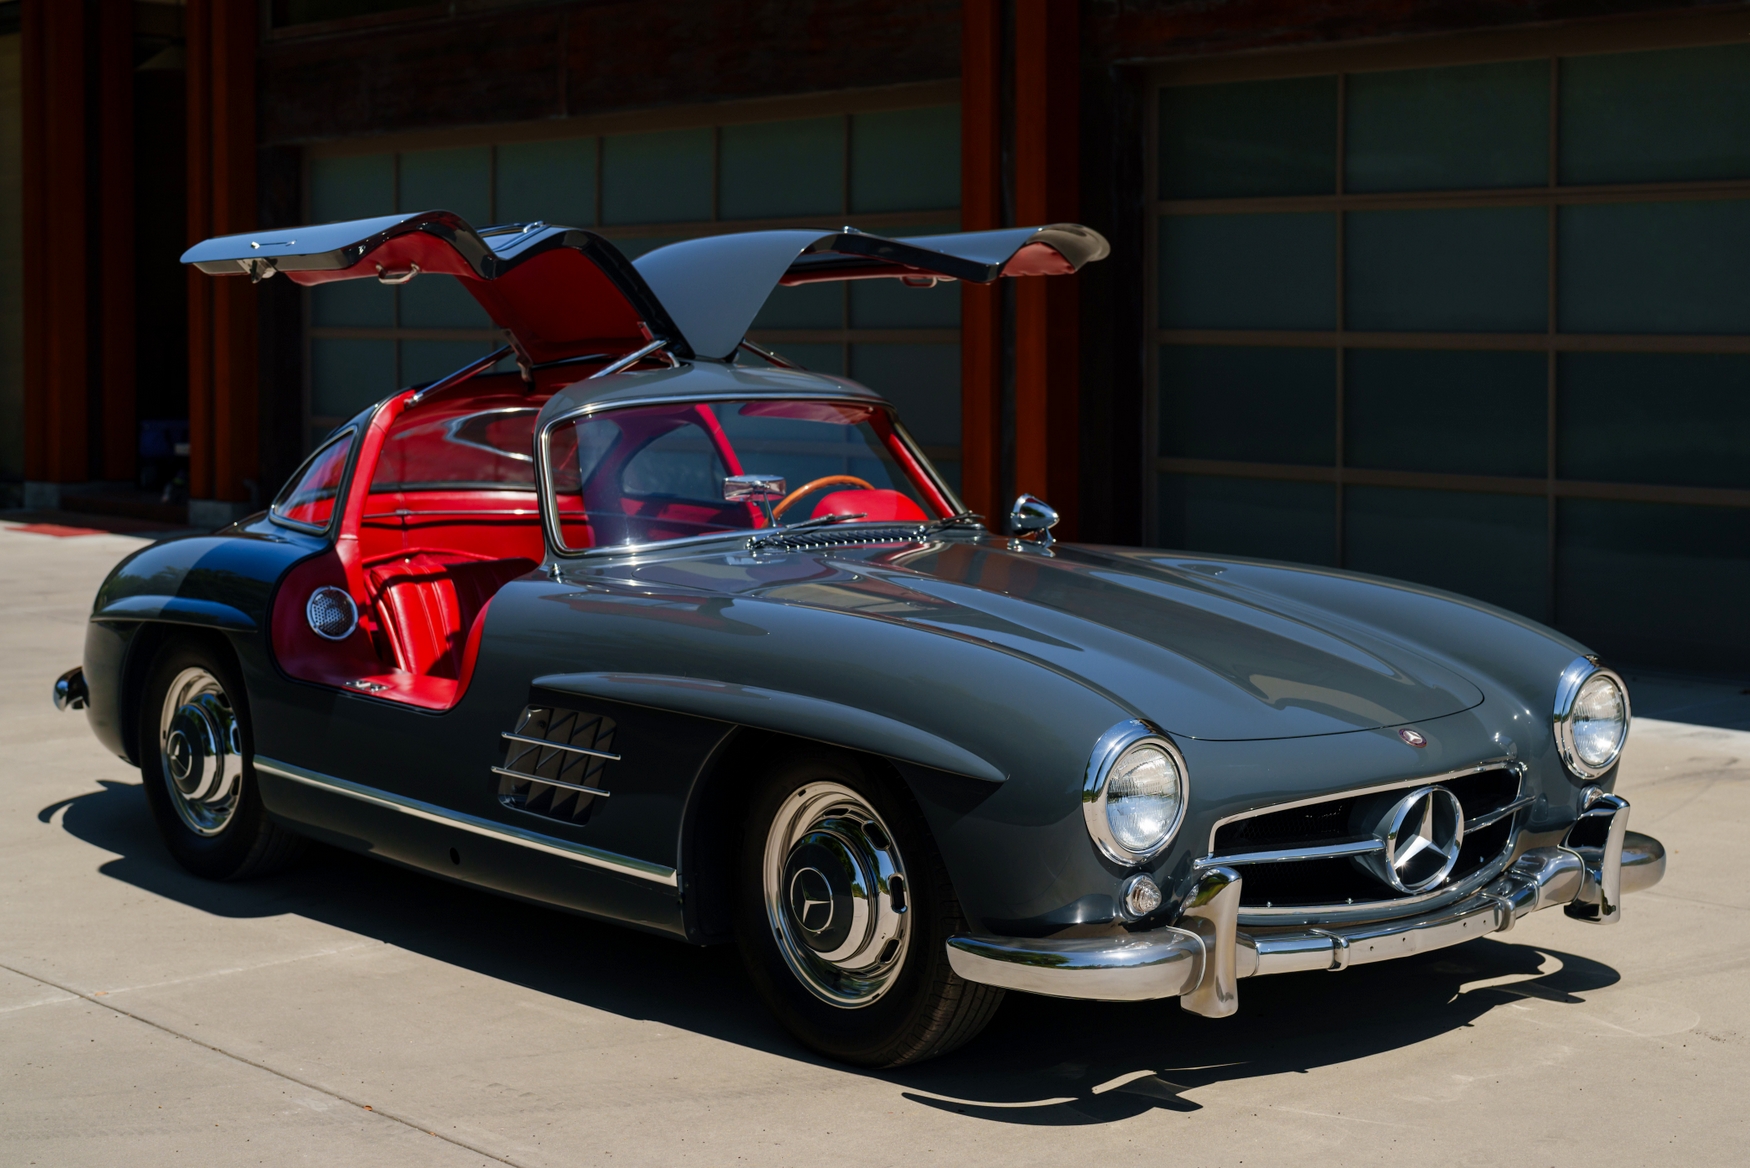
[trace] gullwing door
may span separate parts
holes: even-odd
[[[247,275],[257,281],[279,275],[306,286],[342,280],[375,279],[391,285],[440,274],[456,278],[509,337],[525,365],[539,365],[597,354],[616,356],[661,338],[682,356],[689,355],[683,335],[638,272],[611,243],[590,231],[538,223],[478,231],[452,213],[439,210],[218,237],[189,248],[181,260],[213,275]]]

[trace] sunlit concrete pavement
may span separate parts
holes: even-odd
[[[757,1004],[730,950],[701,950],[517,904],[326,850],[289,875],[241,885],[209,885],[182,873],[156,840],[135,772],[100,749],[80,716],[51,709],[49,682],[79,658],[85,614],[103,572],[139,541],[116,535],[54,538],[0,528],[0,1164],[324,1164],[1103,1164],[1742,1164],[1750,1073],[1750,733],[1644,719],[1635,726],[1622,781],[1636,827],[1662,837],[1672,854],[1666,883],[1629,900],[1621,926],[1597,929],[1545,912],[1500,938],[1376,967],[1242,982],[1239,1017],[1205,1021],[1169,1003],[1112,1007],[1012,996],[987,1034],[954,1056],[895,1074],[866,1074],[819,1062],[792,1044]]]

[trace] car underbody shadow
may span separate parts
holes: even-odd
[[[1431,953],[1334,973],[1307,973],[1242,981],[1238,1015],[1216,1021],[1187,1013],[1174,1000],[1129,1004],[1074,1002],[1011,993],[988,1030],[965,1048],[919,1066],[873,1073],[915,1104],[1003,1123],[1058,1126],[1108,1123],[1157,1109],[1197,1111],[1196,1090],[1226,1080],[1300,1072],[1402,1048],[1463,1028],[1492,1009],[1526,996],[1578,1005],[1582,993],[1616,983],[1616,970],[1581,956],[1516,943],[1510,934]],[[204,881],[181,870],[159,840],[140,785],[104,780],[102,789],[42,808],[37,818],[115,856],[98,869],[107,876],[220,917],[247,918],[295,914],[534,991],[628,1017],[650,1020],[806,1062],[832,1065],[792,1041],[758,1001],[732,946],[702,948],[514,900],[320,845],[289,872],[233,884]]]
[[[1238,1014],[1221,1020],[1191,1015],[1174,1000],[1127,1004],[1079,1002],[1010,994],[995,1022],[972,1046],[930,1063],[883,1074],[919,1104],[1005,1123],[1047,1125],[1106,1123],[1155,1109],[1194,1111],[1201,1107],[1188,1093],[1221,1081],[1307,1071],[1409,1046],[1471,1025],[1482,1015],[1523,997],[1579,1005],[1579,994],[1618,982],[1616,970],[1586,957],[1486,937],[1453,948],[1333,973],[1301,973],[1240,981]]]

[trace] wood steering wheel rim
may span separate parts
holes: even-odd
[[[865,490],[874,490],[873,484],[855,476],[841,474],[825,476],[812,481],[786,495],[772,510],[774,518],[781,515],[797,501],[811,492],[825,486],[840,485],[854,485]]]

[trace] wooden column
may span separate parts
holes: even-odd
[[[210,31],[212,0],[187,0],[184,16],[185,50],[185,131],[187,230],[186,241],[190,246],[212,235],[211,114],[211,49]],[[188,323],[188,404],[190,435],[189,491],[191,498],[213,498],[213,278],[189,266],[185,271]]]
[[[255,69],[257,4],[220,2],[212,5],[212,153],[214,234],[242,233],[256,227],[256,163]],[[214,497],[221,500],[246,503],[257,484],[260,441],[258,424],[257,295],[247,279],[241,276],[215,281],[213,322],[214,342],[213,373]]]
[[[189,0],[185,15],[186,54],[189,241],[248,231],[255,225],[255,105],[256,5],[215,0]],[[189,326],[190,498],[237,502],[247,501],[258,474],[258,381],[255,291],[243,276],[216,278],[188,270]]]
[[[1002,300],[999,286],[961,285],[962,497],[967,507],[997,525],[1004,511],[1001,486],[1001,412]],[[962,119],[962,229],[969,231],[1002,228],[1001,81],[1002,22],[1000,0],[963,0],[961,99]]]
[[[98,73],[100,183],[98,187],[99,221],[95,226],[100,258],[101,433],[102,479],[133,480],[137,473],[138,432],[136,412],[134,235],[133,0],[99,0]]]
[[[24,291],[26,479],[35,483],[83,482],[89,474],[89,318],[87,274],[86,39],[88,30],[83,4],[27,0],[22,11]]]
[[[1016,279],[1015,468],[1017,491],[1034,493],[1054,506],[1064,518],[1057,534],[1074,539],[1079,525],[1078,276],[1056,276]],[[1015,0],[1015,201],[1018,226],[1077,221],[1079,214],[1079,34],[1077,5],[1056,0]]]

